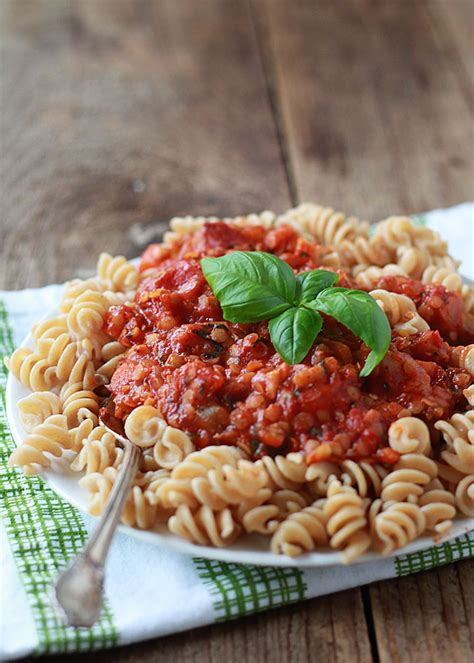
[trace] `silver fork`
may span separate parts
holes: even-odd
[[[123,445],[125,452],[122,464],[99,523],[85,547],[58,576],[54,588],[57,601],[62,609],[68,625],[78,627],[90,627],[99,619],[103,598],[104,568],[109,548],[137,470],[141,449],[135,445],[124,435],[123,429],[118,433],[119,421],[106,415],[100,419],[101,424]]]

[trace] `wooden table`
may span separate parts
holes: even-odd
[[[1,0],[2,86],[1,288],[36,286],[90,273],[100,250],[134,256],[163,230],[169,217],[186,213],[228,215],[266,209],[283,210],[301,200],[313,200],[374,220],[393,213],[411,213],[473,199],[473,0],[316,0]],[[249,618],[95,655],[94,661],[298,662],[315,661],[467,661],[474,642],[474,563],[468,562],[340,593]]]

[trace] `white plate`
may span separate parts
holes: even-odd
[[[165,525],[160,525],[153,531],[135,529],[121,524],[119,530],[133,537],[156,545],[174,549],[185,554],[228,562],[269,566],[292,567],[317,567],[342,565],[341,552],[331,550],[308,553],[298,558],[292,558],[273,554],[268,550],[269,538],[256,535],[244,535],[237,542],[226,548],[217,548],[206,546],[198,546],[176,536],[168,531]],[[54,459],[50,467],[41,471],[40,475],[53,491],[84,513],[88,510],[88,493],[77,484],[82,474],[69,470],[66,456],[60,459]],[[7,383],[6,394],[7,417],[15,443],[19,445],[26,436],[22,428],[16,403],[30,393],[10,372]],[[457,519],[449,535],[442,537],[438,535],[435,542],[431,536],[423,536],[404,548],[391,555],[412,553],[466,533],[474,528],[474,519]],[[367,553],[359,558],[355,563],[359,563],[381,558],[377,553]],[[33,339],[29,334],[21,345],[34,348]]]

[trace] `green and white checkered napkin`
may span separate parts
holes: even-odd
[[[0,512],[3,518],[1,560],[1,605],[0,659],[4,660],[32,654],[84,652],[159,636],[237,617],[386,578],[405,575],[474,556],[474,532],[420,552],[348,567],[308,569],[257,567],[192,558],[167,549],[161,549],[118,532],[113,543],[107,567],[105,607],[100,621],[92,628],[75,629],[64,626],[51,600],[51,582],[70,557],[81,549],[95,523],[91,517],[81,513],[61,499],[38,478],[26,478],[17,470],[8,470],[7,459],[14,445],[6,422],[4,392],[7,373],[1,361],[0,386],[2,401],[0,408]],[[0,355],[8,355],[27,333],[30,325],[57,304],[62,286],[50,286],[46,288],[16,292],[0,292]],[[474,205],[465,204],[446,210],[432,212],[416,219],[440,231],[449,241],[452,255],[463,259],[463,274],[474,279],[473,247]]]

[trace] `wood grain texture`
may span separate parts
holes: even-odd
[[[0,287],[20,288],[61,280],[93,268],[99,250],[137,255],[143,243],[157,236],[170,216],[190,213],[234,214],[267,208],[284,209],[297,200],[312,199],[373,219],[395,212],[410,212],[455,203],[473,196],[472,124],[473,16],[470,0],[404,2],[307,0],[127,0],[2,0],[0,22],[2,76],[0,125],[1,239]],[[93,655],[100,661],[264,662],[383,661],[467,660],[474,621],[472,561],[323,598],[241,620]],[[85,661],[90,655],[67,657]]]
[[[157,640],[141,643],[107,652],[94,653],[94,663],[107,663],[111,661],[123,663],[151,663],[158,660],[162,663],[234,663],[262,663],[267,660],[276,663],[327,663],[366,662],[372,661],[369,642],[366,633],[364,617],[358,597],[352,590],[327,596],[295,606],[291,606],[220,625],[216,625]],[[88,654],[68,656],[70,663],[85,661]]]
[[[474,622],[473,618],[474,602],[474,563],[469,560],[435,570],[399,579],[373,584],[370,589],[377,641],[377,645],[381,663],[443,663],[447,661],[462,663],[469,661],[474,649]]]
[[[283,210],[289,203],[284,170],[259,59],[255,33],[246,3],[223,3],[219,0],[184,1],[164,0],[2,0],[0,25],[3,54],[1,133],[2,228],[5,236],[0,274],[1,287],[35,286],[69,277],[80,268],[92,269],[99,250],[135,255],[140,250],[129,235],[130,225],[162,223],[158,231],[171,216],[185,214],[234,214],[274,207]]]
[[[474,20],[471,0],[455,0],[451,2],[389,2],[369,0],[347,0],[343,2],[302,0],[296,6],[286,0],[254,0],[260,15],[261,30],[275,68],[273,82],[295,188],[299,199],[312,200],[374,220],[395,213],[411,213],[457,203],[473,197],[474,168],[472,156],[473,134],[471,89],[467,84],[467,70],[472,73],[473,57],[472,36]],[[456,17],[446,22],[446,13]]]

